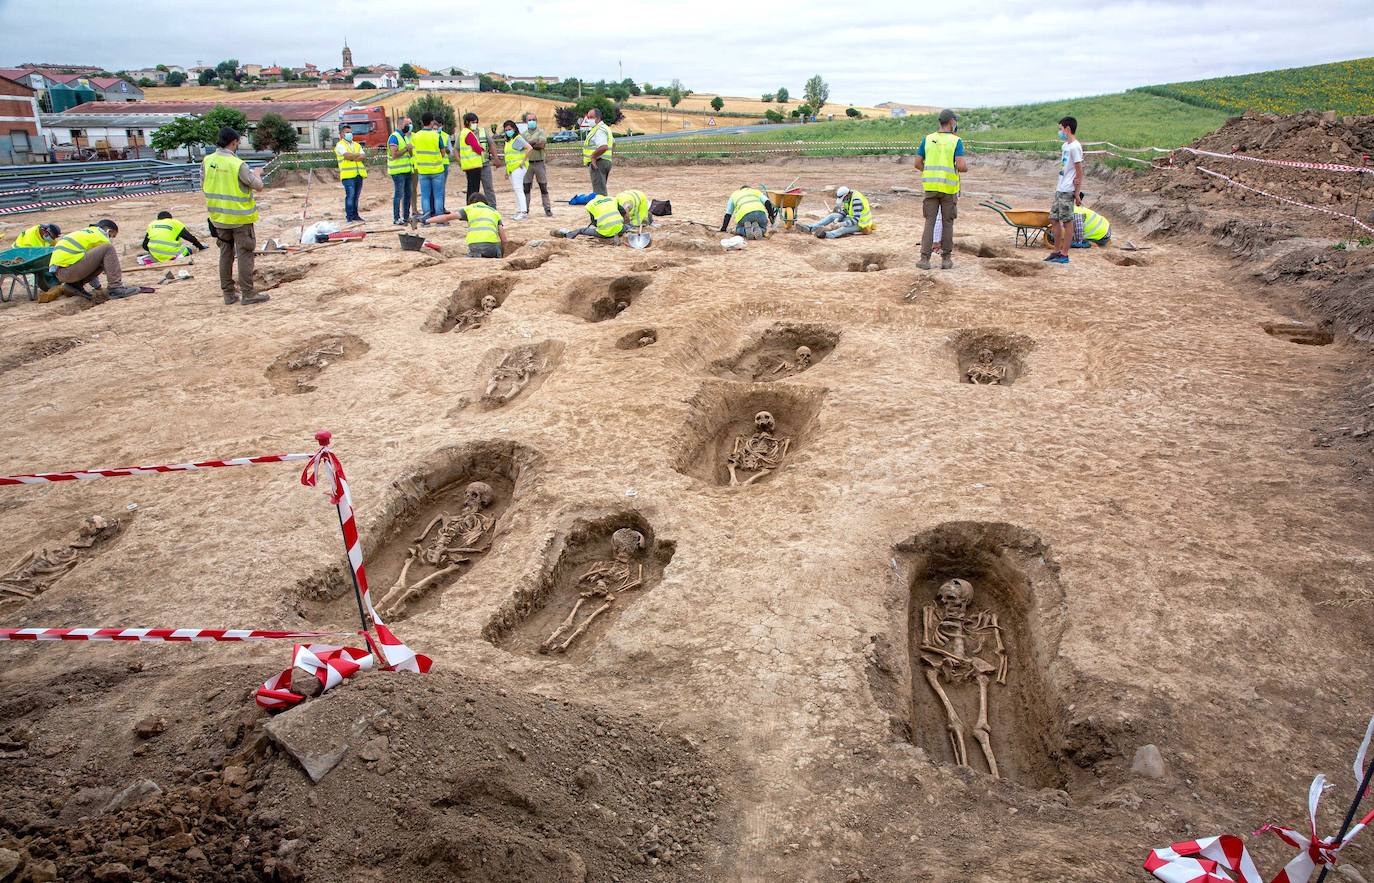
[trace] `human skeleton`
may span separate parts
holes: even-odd
[[[996,363],[994,354],[992,350],[984,348],[978,352],[977,361],[967,369],[966,375],[971,383],[978,385],[997,385],[1002,383],[1006,376],[1006,367]]]
[[[611,537],[612,559],[594,562],[578,577],[577,584],[579,597],[571,612],[540,646],[540,653],[564,652],[587,630],[596,619],[611,608],[618,593],[639,589],[643,582],[643,564],[632,561],[632,557],[645,546],[645,538],[641,533],[628,527],[615,530]],[[596,600],[603,602],[578,624],[577,617],[582,608]]]
[[[988,687],[991,680],[1002,686],[1006,683],[1008,661],[996,613],[987,610],[969,611],[974,587],[964,579],[951,579],[939,587],[936,604],[925,606],[922,611],[921,663],[927,680],[943,706],[956,764],[968,766],[965,738],[966,727],[941,681],[958,686],[973,680],[978,690],[978,716],[971,732],[981,748],[993,777],[1000,777],[991,742],[988,714]]]
[[[790,439],[779,439],[772,434],[776,424],[773,417],[768,411],[759,411],[754,419],[757,431],[748,437],[741,435],[736,437],[732,452],[727,460],[731,486],[743,486],[751,484],[781,466],[790,446]],[[741,482],[736,471],[754,472]]]
[[[495,520],[481,511],[491,506],[495,494],[488,484],[479,481],[468,484],[465,490],[463,507],[456,516],[441,512],[432,520],[411,546],[399,576],[383,597],[379,606],[392,615],[403,614],[407,604],[421,595],[430,586],[446,576],[455,573],[472,560],[465,555],[487,551],[491,543],[489,535]],[[410,570],[417,562],[435,571],[413,583],[408,582]]]
[[[777,374],[784,373],[799,373],[811,367],[812,361],[812,352],[807,346],[799,346],[795,352],[795,365],[784,360],[780,361],[773,373]]]
[[[489,404],[500,405],[512,400],[541,369],[540,362],[533,349],[525,348],[507,354],[495,368],[487,385],[483,400]]]
[[[44,547],[29,552],[12,564],[0,579],[0,593],[23,598],[33,598],[74,568],[80,561],[83,553],[118,531],[121,525],[117,520],[112,523],[97,514],[84,518],[75,538],[60,546]]]
[[[458,315],[454,331],[461,332],[478,329],[482,326],[499,304],[496,298],[492,295],[486,295],[481,298],[479,306],[467,309]]]
[[[344,342],[342,338],[332,338],[324,343],[288,362],[287,366],[289,370],[297,371],[309,368],[318,368],[322,369],[329,364],[328,358],[344,356]]]

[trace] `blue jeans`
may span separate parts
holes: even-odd
[[[437,190],[435,196],[437,213],[446,213],[446,189],[449,172],[449,167],[445,166],[444,171],[440,173]]]
[[[436,174],[419,174],[419,183],[420,212],[422,217],[428,218],[440,213],[436,208],[438,198],[441,198],[442,190],[442,183],[445,177],[443,173]]]
[[[839,223],[840,227],[826,232],[826,238],[833,239],[856,234],[860,232],[857,221],[841,213],[833,212],[813,224],[807,225],[808,229],[814,230],[823,228],[831,224]]]
[[[755,224],[762,230],[766,230],[768,226],[768,218],[766,212],[756,211],[747,214],[742,217],[736,226],[734,232],[738,235],[744,235],[747,224]]]
[[[393,219],[402,221],[409,220],[412,210],[411,189],[412,173],[407,172],[391,175],[393,186]]]
[[[342,180],[345,196],[345,211],[346,221],[358,220],[358,203],[363,181],[360,176]]]

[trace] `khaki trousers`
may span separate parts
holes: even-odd
[[[111,287],[121,286],[122,282],[122,274],[117,253],[112,244],[102,243],[87,251],[75,264],[58,268],[55,275],[60,282],[79,285],[89,282],[104,272],[107,278],[107,284]]]
[[[254,226],[249,224],[232,227],[215,226],[215,235],[219,250],[219,275],[222,292],[226,295],[235,295],[234,267],[237,262],[238,276],[238,293],[247,298],[254,295],[254,282],[253,278],[256,244]]]

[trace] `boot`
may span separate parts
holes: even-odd
[[[931,265],[929,257],[922,257],[918,264],[917,263],[918,268],[925,270],[931,270]]]
[[[249,305],[261,303],[270,300],[270,295],[265,293],[257,293],[250,295],[244,295],[241,300],[242,305]]]
[[[819,239],[823,239],[826,238],[826,231],[818,229],[814,231],[814,236]]]
[[[941,269],[946,270],[952,269],[954,265],[952,257],[947,255],[942,258]]]
[[[223,301],[225,305],[230,305],[238,303],[239,299],[238,295],[232,292],[225,292],[223,295]]]
[[[118,298],[124,298],[139,293],[141,289],[136,286],[119,285],[110,287],[107,291],[109,297]]]

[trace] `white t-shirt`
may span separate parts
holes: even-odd
[[[589,145],[594,148],[604,146],[608,144],[607,130],[604,124],[597,124],[591,131],[587,140]]]
[[[1076,173],[1075,164],[1083,162],[1083,150],[1080,142],[1076,141],[1064,143],[1061,147],[1061,164],[1056,191],[1070,193],[1075,192],[1075,181]]]

